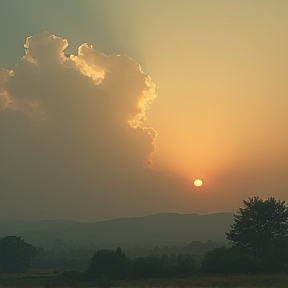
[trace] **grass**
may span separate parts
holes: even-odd
[[[145,281],[125,281],[121,283],[114,283],[116,284],[120,284],[119,286],[128,288],[137,287],[149,287],[170,288],[175,287],[184,288],[201,287],[226,288],[230,287],[253,288],[259,287],[280,288],[288,288],[288,275],[284,274],[276,274],[274,275],[229,275],[213,276],[201,275],[188,278],[172,279],[157,279]]]
[[[80,279],[77,275],[60,273],[56,271],[46,271],[45,273],[32,272],[24,274],[10,275],[1,275],[0,282],[0,287],[4,288],[74,288],[99,287],[104,288],[108,287],[123,288],[195,288],[265,288],[288,288],[288,274],[258,275],[205,275],[199,275],[187,278],[167,279],[132,280],[118,281],[99,281],[86,282]]]
[[[30,272],[22,274],[2,274],[0,278],[0,288],[12,287],[31,288],[46,288],[67,287],[73,287],[75,283],[79,283],[80,282],[76,275],[66,275],[57,271],[52,271],[38,272]]]

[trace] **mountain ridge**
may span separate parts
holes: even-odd
[[[191,214],[166,213],[159,213],[146,216],[133,217],[129,218],[118,218],[109,220],[90,222],[82,222],[70,220],[40,220],[36,221],[24,220],[0,220],[0,237],[11,235],[16,235],[20,236],[25,240],[38,245],[44,243],[60,240],[87,245],[92,244],[115,243],[178,243],[188,243],[192,241],[207,241],[209,240],[222,242],[226,240],[225,232],[227,232],[233,220],[233,213],[226,212],[222,213],[202,214],[191,213]]]

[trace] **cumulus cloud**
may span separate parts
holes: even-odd
[[[0,69],[0,133],[1,137],[0,158],[1,208],[2,217],[11,218],[49,219],[54,218],[86,220],[96,220],[153,213],[161,211],[177,210],[176,198],[181,194],[186,195],[185,183],[166,178],[162,173],[153,170],[153,158],[157,134],[154,128],[145,126],[146,112],[156,96],[156,86],[135,61],[124,55],[105,55],[94,50],[91,45],[85,44],[80,46],[77,55],[66,55],[65,50],[69,44],[66,40],[47,33],[30,36],[25,43],[25,54],[13,71]]]

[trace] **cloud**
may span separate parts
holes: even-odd
[[[156,87],[150,77],[144,74],[139,65],[125,55],[113,55],[107,56],[94,50],[91,45],[85,44],[80,46],[77,55],[65,55],[68,41],[47,33],[42,33],[28,38],[25,45],[25,54],[12,72],[0,69],[0,127],[1,141],[0,158],[1,216],[6,218],[47,219],[55,218],[85,220],[97,220],[153,213],[179,208],[187,199],[183,197],[178,206],[174,200],[182,194],[186,196],[186,182],[169,178],[153,169],[153,156],[155,149],[157,132],[151,127],[145,127],[146,112],[156,96]]]

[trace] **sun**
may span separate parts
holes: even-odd
[[[194,186],[198,188],[202,187],[203,185],[203,181],[200,179],[195,179],[194,182]]]

